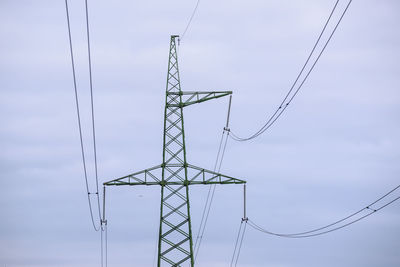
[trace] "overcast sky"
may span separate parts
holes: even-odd
[[[239,143],[229,140],[221,172],[248,181],[248,217],[269,230],[279,232],[298,232],[328,224],[362,208],[399,184],[400,163],[400,30],[400,5],[399,1],[355,0],[313,72],[287,111],[268,132],[252,141]],[[86,196],[75,107],[64,1],[0,0],[0,165],[0,266],[100,266],[100,234],[92,230]],[[302,66],[335,2],[330,1],[209,1],[203,0],[178,50],[182,90],[233,90],[231,129],[241,136],[249,135],[258,129],[281,101]],[[101,183],[161,163],[164,100],[170,34],[182,33],[197,1],[148,1],[89,1],[99,177]],[[400,203],[396,202],[379,212],[347,228],[322,236],[306,239],[285,239],[265,235],[247,227],[238,266],[310,267],[329,266],[400,267]],[[107,216],[109,227],[109,266],[153,266],[158,235],[160,187],[109,187],[108,191]],[[238,185],[218,186],[210,217],[197,262],[198,266],[229,266],[242,213],[242,187]],[[188,162],[209,169],[213,168],[220,136],[226,117],[228,98],[223,98],[185,109]],[[70,0],[72,32],[89,170],[90,188],[94,191],[93,158],[90,148],[90,109],[83,0]],[[191,205],[193,231],[197,232],[208,187],[191,187]],[[340,1],[338,11],[342,11],[347,1]],[[389,200],[400,195],[399,190]]]

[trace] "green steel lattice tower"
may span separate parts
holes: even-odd
[[[163,148],[163,161],[160,165],[103,183],[107,186],[134,185],[156,185],[161,186],[161,197],[160,220],[158,247],[158,266],[176,266],[187,265],[194,266],[194,261],[192,235],[189,198],[189,186],[199,184],[243,184],[245,181],[201,168],[187,163],[183,114],[183,108],[190,105],[230,95],[232,91],[192,92],[181,91],[176,46],[177,35],[171,35],[170,44],[166,96],[164,123]]]

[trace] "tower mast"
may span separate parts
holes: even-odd
[[[166,96],[164,118],[163,147],[163,157],[162,164],[148,169],[103,183],[107,186],[116,185],[161,185],[160,225],[159,229],[158,252],[158,266],[179,266],[188,264],[194,266],[193,244],[191,224],[189,194],[189,186],[199,184],[242,184],[247,182],[238,179],[188,164],[186,154],[185,136],[183,114],[183,108],[193,104],[204,102],[209,100],[231,95],[231,91],[187,92],[181,91],[176,45],[177,35],[172,35],[170,41],[169,57],[166,90]]]

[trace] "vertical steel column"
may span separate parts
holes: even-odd
[[[188,181],[185,139],[184,130],[183,111],[183,107],[177,56],[176,45],[175,39],[179,36],[171,35],[166,92],[166,97],[164,121],[163,152],[161,191],[160,222],[158,250],[158,266],[165,264],[169,266],[177,266],[189,262],[192,267],[194,263],[190,214]],[[175,181],[181,184],[175,185],[169,184]]]

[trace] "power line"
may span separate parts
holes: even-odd
[[[194,246],[194,250],[196,251],[197,243],[201,235],[201,232],[205,216],[208,205],[209,199],[210,199],[211,191],[213,190],[213,186],[211,185],[209,188],[207,195],[205,204],[203,210],[199,228],[196,238]],[[221,136],[218,150],[216,159],[213,170],[214,172],[216,169],[216,168],[220,153],[222,147],[223,139],[225,134],[225,130],[224,130]]]
[[[216,186],[217,185],[213,184],[209,188],[205,205],[203,209],[201,221],[198,233],[196,238],[194,247],[195,255],[195,261],[198,255],[201,243],[202,242],[206,226],[210,212],[212,203],[214,198]],[[222,163],[225,153],[229,132],[224,128],[220,141],[219,147],[216,160],[213,171],[219,173],[222,165]],[[222,153],[220,152],[222,147]],[[225,137],[225,132],[227,134]]]
[[[239,258],[242,245],[245,233],[248,220],[248,218],[243,218],[241,221],[241,222],[236,240],[234,250],[231,261],[230,266],[230,267],[235,266],[237,266],[237,263]],[[243,232],[242,230],[242,226],[244,221],[245,223],[243,228]]]
[[[99,217],[101,218],[102,215],[100,209],[100,202],[99,189],[98,174],[97,153],[96,140],[95,119],[93,89],[92,66],[91,54],[90,35],[89,19],[88,2],[89,1],[85,0],[86,29],[87,45],[88,61],[89,79],[90,93],[91,109],[92,131],[93,144],[94,162],[95,171],[96,187],[97,204]],[[101,266],[107,267],[108,263],[108,255],[107,226],[107,222],[105,219],[105,188],[104,186],[103,197],[103,219],[100,219],[101,244]],[[102,239],[104,234],[104,240]]]
[[[191,23],[198,8],[200,1],[201,0],[197,0],[196,4],[186,26],[182,34],[181,35],[180,39],[177,41],[179,42],[183,39],[187,31],[188,30]]]
[[[235,262],[235,257],[237,249],[237,246],[239,242],[241,231],[243,223],[243,220],[241,220],[241,221],[237,237],[235,243],[234,250],[231,261],[230,266],[232,267],[233,265],[234,260]]]
[[[101,227],[101,266],[104,267],[104,266],[107,267],[108,265],[108,236],[107,223],[104,223],[104,226]]]
[[[107,234],[108,236],[107,229],[106,210],[106,188],[107,187],[103,186],[103,210],[101,222],[101,266],[104,267],[104,265],[107,267],[108,263],[108,239]]]
[[[78,125],[80,140],[81,151],[82,159],[84,174],[85,181],[87,193],[90,213],[92,224],[95,231],[99,231],[100,227],[96,227],[94,220],[93,212],[91,203],[89,187],[88,180],[86,162],[84,150],[84,146],[82,132],[79,103],[77,88],[76,77],[75,66],[73,54],[72,38],[71,33],[70,20],[69,15],[68,0],[65,0],[66,12],[67,23],[68,29],[69,42],[70,50],[70,54],[72,70],[74,88],[76,108],[77,113]],[[98,196],[98,191],[97,194]]]
[[[239,258],[242,245],[245,233],[248,220],[247,218],[246,218],[243,231],[242,234],[239,246],[237,255],[235,263],[235,266],[237,266],[238,260]]]
[[[274,235],[282,237],[291,238],[305,238],[317,236],[325,234],[341,229],[357,222],[373,214],[383,208],[391,204],[399,199],[400,199],[400,196],[393,200],[378,209],[374,210],[373,210],[369,213],[357,219],[338,227],[318,233],[305,235],[285,235],[272,233],[260,227],[250,220],[249,221],[249,225],[253,228],[259,231],[263,232],[267,234]]]
[[[103,232],[104,230],[102,224],[101,226],[101,232],[100,230],[101,234],[101,267],[104,267],[104,250],[103,245],[104,247]]]
[[[233,134],[235,138],[240,139],[237,141],[246,141],[243,139],[247,139],[249,140],[256,137],[256,135],[260,133],[264,127],[270,123],[282,107],[288,97],[294,88],[299,79],[308,63],[316,48],[321,38],[324,33],[327,26],[328,25],[333,14],[336,9],[339,0],[337,0],[326,22],[325,22],[324,26],[317,39],[310,53],[309,54],[307,59],[296,78],[287,94],[286,95],[276,110],[270,117],[261,129],[259,130],[254,134],[248,138],[241,138],[237,137]]]
[[[337,0],[323,28],[317,40],[306,61],[287,94],[273,114],[269,118],[265,124],[256,132],[250,136],[245,138],[240,137],[232,132],[231,138],[237,141],[247,141],[255,138],[262,134],[271,127],[287,108],[302,87],[322,55],[339,25],[347,11],[352,1],[352,0],[349,1],[343,12],[326,42],[325,43],[322,49],[313,63],[311,67],[294,93],[290,98],[289,97],[303,72],[308,64],[311,57],[314,53],[316,48],[330,21],[332,16],[336,9],[339,0]],[[287,101],[288,98],[290,99]]]
[[[312,237],[329,233],[343,228],[351,225],[377,212],[398,200],[400,196],[399,196],[377,208],[371,207],[376,204],[391,194],[395,191],[400,188],[400,184],[376,200],[365,207],[341,219],[322,227],[307,231],[303,232],[295,233],[277,233],[269,231],[261,227],[249,219],[249,225],[253,228],[264,233],[280,237],[293,238],[303,238]],[[333,226],[346,221],[351,218],[359,214],[364,211],[368,211],[367,214],[353,220],[344,224],[328,230],[322,231],[322,230],[330,228]]]
[[[205,230],[209,215],[216,188],[216,184],[210,186],[208,192],[206,202],[203,211],[200,225],[198,235],[197,235],[194,247],[195,253],[195,261],[198,254]],[[226,124],[223,130],[219,145],[218,151],[213,171],[219,173],[221,168],[226,149],[227,143],[229,136],[230,131],[229,126],[230,114],[232,98],[232,94],[229,100],[227,116]],[[222,153],[220,152],[222,147]],[[225,135],[226,132],[226,137]],[[225,141],[224,139],[225,136]],[[223,148],[222,146],[223,143]]]
[[[98,177],[97,152],[96,143],[95,124],[94,107],[93,92],[92,71],[91,55],[90,42],[90,36],[88,8],[88,2],[89,1],[85,0],[86,26],[87,40],[88,58],[89,78],[90,90],[91,108],[92,130],[93,143],[94,159],[95,172],[96,184],[96,193],[98,205],[98,209],[99,217],[101,218],[100,204],[99,189]]]

